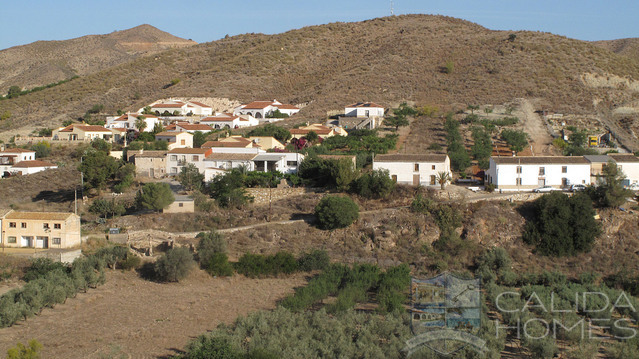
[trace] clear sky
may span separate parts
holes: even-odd
[[[269,1],[255,0],[109,0],[24,0],[18,1],[0,0],[0,49],[29,43],[39,40],[62,40],[92,34],[103,34],[126,29],[147,23],[177,36],[201,42],[213,41],[226,36],[253,32],[271,34],[307,26],[340,21],[344,22],[357,21],[390,15],[390,0],[273,0]],[[639,0],[439,0],[394,0],[393,4],[395,15],[415,13],[445,15],[465,19],[495,30],[537,30],[584,40],[604,40],[633,37],[639,37]]]

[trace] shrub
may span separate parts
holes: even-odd
[[[169,206],[175,199],[168,183],[146,183],[136,196],[136,202],[142,207],[150,210],[159,211]]]
[[[25,274],[23,280],[27,282],[40,278],[45,277],[48,273],[52,271],[57,270],[67,271],[69,268],[60,262],[55,262],[48,258],[37,258],[32,260],[31,265],[26,269]]]
[[[37,157],[35,158],[44,158],[49,156],[51,152],[51,146],[48,142],[44,141],[42,141],[38,143],[34,145],[33,145],[31,149],[36,152],[35,156]]]
[[[159,258],[156,262],[154,266],[156,278],[161,281],[168,282],[177,282],[180,280],[185,278],[193,268],[195,264],[193,256],[187,248],[179,247],[181,248],[174,248],[167,251],[165,255]]]
[[[402,264],[398,266],[389,268],[388,270],[381,275],[377,297],[379,305],[379,310],[383,312],[391,312],[403,310],[403,306],[407,299],[408,295],[408,291],[410,284],[410,267],[406,264]]]
[[[218,252],[208,257],[208,262],[201,262],[201,264],[206,271],[210,274],[214,276],[233,276],[233,269],[232,265],[228,261],[228,257],[226,253]]]
[[[7,351],[7,359],[40,359],[40,351],[43,346],[37,340],[33,339],[29,341],[28,346],[26,346],[19,341],[15,347],[11,348]]]
[[[251,277],[274,276],[282,273],[287,274],[291,274],[297,270],[297,262],[291,253],[282,251],[272,255],[264,255],[247,253],[242,256],[235,265],[237,272],[246,276]]]
[[[298,260],[298,269],[301,271],[324,270],[329,266],[330,262],[330,258],[327,251],[315,249],[310,252],[303,254]]]
[[[197,247],[197,251],[198,259],[201,264],[208,263],[210,259],[214,254],[219,253],[226,253],[227,249],[227,244],[222,234],[215,231],[211,231],[209,232],[200,232],[196,237],[199,241]]]
[[[204,176],[194,164],[190,163],[183,167],[181,171],[178,175],[178,180],[182,186],[184,186],[186,190],[201,190],[204,180]]]
[[[522,237],[526,243],[534,245],[539,253],[546,255],[559,256],[569,256],[582,252],[589,252],[595,239],[601,232],[600,224],[594,218],[595,212],[592,202],[588,196],[579,192],[571,197],[559,192],[554,192],[538,198],[533,204],[534,218],[526,223],[525,230]]]
[[[366,198],[385,198],[390,194],[395,187],[395,182],[390,178],[388,170],[384,169],[374,170],[360,177],[352,183],[352,190],[359,195]]]
[[[359,218],[359,206],[348,197],[325,196],[315,208],[315,214],[320,228],[330,230],[347,227]]]

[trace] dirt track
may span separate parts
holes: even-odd
[[[545,125],[543,120],[535,111],[529,100],[521,98],[517,101],[520,107],[522,114],[520,118],[522,120],[521,124],[523,127],[523,131],[529,134],[532,148],[534,156],[545,155],[552,155],[552,142],[553,138],[550,135]]]
[[[108,271],[106,284],[85,294],[81,294],[52,309],[45,309],[40,315],[18,323],[12,327],[0,329],[0,353],[4,353],[18,342],[25,342],[35,338],[44,346],[42,358],[87,358],[112,357],[146,358],[173,355],[184,348],[188,341],[214,328],[221,323],[231,323],[239,316],[257,310],[275,308],[276,301],[293,292],[293,288],[305,284],[304,273],[284,278],[250,279],[239,276],[228,278],[213,278],[201,270],[196,270],[183,283],[161,284],[143,280],[134,272]]]

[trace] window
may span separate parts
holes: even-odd
[[[288,167],[295,167],[297,166],[297,162],[295,161],[287,161],[286,164]]]
[[[436,165],[432,165],[432,170],[435,170],[436,169]]]
[[[14,236],[9,236],[8,239],[8,243],[17,243],[16,237]]]
[[[57,223],[54,224],[54,229],[61,229],[61,224]]]
[[[178,205],[179,207],[183,207],[183,203],[179,203]]]
[[[435,175],[431,175],[430,178],[430,185],[435,185],[436,183],[436,177]]]
[[[516,184],[517,186],[521,186],[522,184],[522,178],[516,178]]]
[[[396,184],[397,180],[397,175],[392,175],[392,179]]]
[[[27,228],[27,223],[23,222],[21,224],[21,228]]]
[[[415,172],[419,171],[419,164],[417,163],[415,164],[414,165],[414,170]]]
[[[567,166],[562,166],[562,173],[567,173]]]
[[[545,167],[540,167],[539,170],[539,175],[541,176],[545,175]]]
[[[516,168],[516,172],[517,174],[521,174],[522,172],[522,168],[521,166],[517,166]]]
[[[199,161],[199,156],[197,155],[193,155],[192,157],[192,161]]]
[[[43,229],[49,229],[50,228],[48,223],[43,223]]]
[[[181,139],[181,145],[185,145],[185,139]]]
[[[172,167],[171,169],[171,173],[173,174],[177,174],[177,172],[178,172],[176,167]]]
[[[52,244],[56,245],[60,245],[61,243],[61,238],[54,238],[56,237],[52,238]]]
[[[16,228],[16,222],[10,222],[9,225],[10,228]]]
[[[171,161],[177,161],[177,155],[171,155],[170,158]]]
[[[562,187],[567,187],[568,185],[568,179],[564,177],[563,179],[562,177]]]

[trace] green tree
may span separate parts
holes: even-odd
[[[154,135],[155,135],[164,131],[165,129],[161,123],[160,122],[156,122],[158,123],[155,123],[152,133]]]
[[[110,153],[112,147],[111,143],[110,143],[103,139],[97,138],[96,138],[91,141],[91,147],[97,150],[105,153],[108,154]]]
[[[528,134],[522,131],[508,129],[504,129],[501,133],[502,138],[508,145],[511,150],[515,152],[519,152],[523,151],[528,144]]]
[[[78,170],[83,173],[84,182],[85,188],[92,188],[101,189],[105,188],[108,181],[113,180],[120,165],[119,161],[102,151],[93,150],[91,151],[87,151],[83,158]]]
[[[16,97],[20,95],[22,91],[21,87],[16,85],[12,85],[14,86],[10,86],[7,93],[7,98],[12,98]]]
[[[205,132],[197,131],[193,133],[193,144],[194,148],[201,148],[201,147],[207,140],[208,135],[209,137],[210,132]]]
[[[404,127],[410,125],[409,121],[406,117],[397,115],[393,115],[395,116],[387,116],[384,120],[384,125],[394,127],[396,132],[399,128],[400,127]]]
[[[325,196],[318,204],[315,208],[315,214],[320,228],[330,230],[347,227],[359,218],[359,208],[355,202],[347,197],[329,196]]]
[[[175,199],[170,187],[168,183],[154,183],[146,183],[138,193],[136,199],[137,203],[142,207],[150,210],[159,211],[169,206]]]
[[[440,171],[436,176],[436,180],[442,190],[445,189],[446,184],[452,180],[451,176],[450,176],[449,172]]]
[[[110,200],[102,199],[96,199],[89,207],[89,212],[96,214],[101,217],[107,218],[108,217],[113,217],[123,215],[126,211],[125,207],[122,203],[114,201],[115,199]]]
[[[591,200],[586,194],[578,193],[571,197],[559,192],[552,192],[541,197],[532,203],[533,219],[527,222],[523,236],[525,242],[535,246],[537,252],[544,255],[559,256],[571,256],[577,253],[586,252],[590,250],[595,239],[601,232],[600,224],[594,218],[596,213]]]
[[[290,132],[286,129],[282,127],[271,124],[266,124],[266,125],[254,129],[248,132],[247,136],[271,136],[283,143],[287,142],[292,136]]]
[[[469,110],[471,110],[471,114],[475,114],[474,113],[475,110],[479,110],[480,106],[478,105],[468,105],[467,108]]]
[[[154,115],[154,113],[151,107],[152,106],[147,106],[145,107],[144,108],[142,114]]]
[[[199,169],[193,164],[190,163],[183,167],[182,167],[181,171],[178,176],[178,180],[182,186],[186,189],[190,191],[197,190],[201,190],[204,180],[204,175],[200,173]]]
[[[8,119],[11,118],[12,115],[10,111],[5,111],[0,114],[0,121],[3,121]]]
[[[135,124],[135,126],[138,130],[139,132],[143,132],[146,129],[147,125],[146,121],[145,121],[144,117],[140,116],[136,119]]]
[[[279,109],[275,109],[277,110],[270,112],[266,114],[266,118],[289,118],[289,115],[281,112]]]
[[[352,183],[352,190],[359,195],[366,198],[385,198],[392,192],[396,185],[396,183],[390,178],[389,171],[385,169],[381,169],[377,170],[374,170],[361,176]]]
[[[317,133],[314,131],[309,131],[306,135],[305,137],[308,142],[313,143],[317,141],[319,137]]]
[[[492,153],[492,143],[490,134],[484,128],[480,127],[473,127],[472,131],[472,135],[474,143],[471,149],[472,154],[474,158],[478,161],[479,167],[483,169],[487,169],[489,165],[489,159]]]
[[[625,203],[628,197],[633,195],[632,191],[624,188],[623,183],[625,176],[624,174],[614,161],[611,160],[603,167],[602,176],[598,181],[597,186],[588,188],[587,192],[597,207],[617,207]]]
[[[156,261],[154,266],[156,278],[161,281],[168,282],[177,282],[180,280],[185,278],[195,266],[195,262],[191,253],[188,248],[182,247],[176,247],[178,248],[169,249],[165,254]]]
[[[209,184],[209,192],[211,195],[221,207],[241,207],[253,199],[247,193],[244,186],[244,178],[245,176],[240,169],[236,168],[223,175],[216,176]]]
[[[45,141],[42,141],[35,144],[30,149],[36,152],[36,158],[44,158],[49,156],[51,152],[51,147],[50,143]]]
[[[335,182],[335,184],[338,190],[343,191],[347,190],[351,183],[358,177],[359,171],[355,167],[350,159],[340,159],[338,160],[332,160],[331,175]]]

